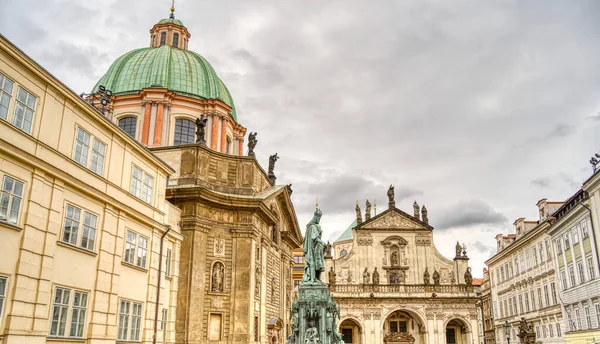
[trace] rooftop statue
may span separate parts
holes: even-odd
[[[206,145],[205,130],[205,128],[207,124],[208,118],[202,114],[201,118],[197,118],[195,123],[196,125],[196,143],[204,145]]]
[[[439,285],[440,283],[440,275],[438,271],[434,268],[434,272],[432,276],[434,284],[435,285]]]
[[[250,132],[248,138],[248,151],[247,155],[250,156],[255,156],[254,148],[256,147],[258,140],[256,139],[257,133],[255,132]]]
[[[269,158],[268,177],[272,184],[275,184],[276,178],[274,171],[275,163],[279,158],[276,152],[275,154],[270,156]]]
[[[371,217],[371,204],[367,198],[366,202],[365,219],[365,221],[369,220]]]
[[[471,286],[473,281],[473,278],[471,272],[471,268],[469,267],[467,267],[467,269],[464,275],[465,283],[469,286]]]
[[[430,281],[430,275],[428,271],[428,270],[427,266],[423,275],[424,283],[425,285],[429,285]]]
[[[394,186],[392,185],[390,185],[388,190],[387,193],[388,198],[389,202],[389,208],[391,208],[395,207],[395,201],[394,199],[395,195]]]
[[[416,200],[415,200],[413,204],[414,216],[416,219],[420,220],[420,213],[419,215],[420,210],[419,206]]]
[[[304,273],[302,278],[302,282],[320,282],[320,275],[324,268],[324,257],[323,248],[327,244],[321,240],[322,232],[321,227],[319,224],[322,213],[318,208],[315,212],[313,217],[307,225],[303,246],[303,252],[305,259],[305,264]]]
[[[363,284],[370,284],[370,273],[368,272],[368,268],[365,268],[364,272],[363,273]]]
[[[457,243],[455,247],[456,255],[456,257],[461,257],[462,247],[458,241],[457,242]]]
[[[428,224],[428,219],[427,210],[425,206],[426,205],[423,205],[421,211],[422,217],[422,221],[427,224]]]
[[[356,213],[356,217],[357,223],[358,224],[362,223],[362,218],[360,206],[359,205],[357,200],[355,209]]]

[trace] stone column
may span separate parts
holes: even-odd
[[[239,137],[238,139],[238,143],[239,147],[238,150],[238,154],[239,156],[243,156],[243,146],[244,142],[243,137]]]
[[[146,102],[144,105],[144,114],[142,126],[142,138],[141,142],[144,146],[148,144],[149,135],[150,131],[151,113],[151,109],[152,105],[151,102]]]
[[[227,121],[224,117],[222,121],[221,132],[221,145],[220,152],[224,153],[228,153],[226,150],[227,130]]]
[[[232,307],[231,314],[235,314],[235,322],[230,325],[229,340],[234,343],[248,343],[253,341],[252,334],[252,325],[253,319],[251,318],[253,305],[251,290],[252,259],[252,254],[247,254],[253,250],[253,229],[231,229],[234,240],[233,244],[232,271],[232,279],[236,281],[235,285],[232,285],[232,291],[231,295],[232,301]]]
[[[219,117],[217,114],[213,114],[212,116],[212,120],[211,141],[211,148],[214,150],[218,150],[218,133]]]
[[[165,105],[161,103],[157,105],[158,107],[156,115],[156,119],[155,123],[154,132],[153,144],[156,145],[160,145],[161,143],[162,132],[163,124],[163,114]]]

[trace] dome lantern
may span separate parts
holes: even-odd
[[[175,19],[174,13],[175,9],[174,4],[171,8],[171,12],[168,18],[162,19],[150,29],[151,39],[150,47],[156,48],[166,45],[181,49],[188,49],[188,42],[191,35],[183,24],[181,20]]]

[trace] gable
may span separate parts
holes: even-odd
[[[364,222],[357,227],[357,229],[366,230],[368,229],[381,230],[432,230],[433,227],[396,208],[392,208]]]

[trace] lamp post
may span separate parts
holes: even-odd
[[[505,324],[503,325],[504,329],[505,339],[506,337],[507,344],[510,344],[510,331],[511,325],[507,322],[509,321],[505,321]]]

